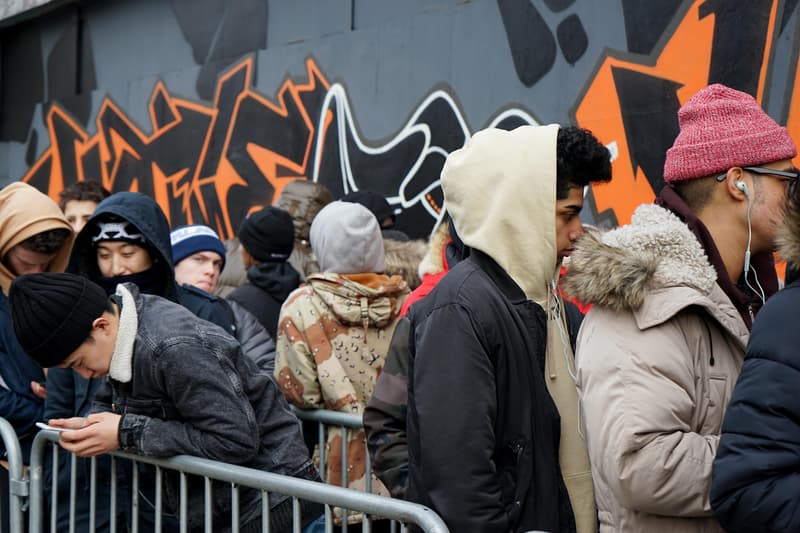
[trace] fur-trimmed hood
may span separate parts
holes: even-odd
[[[781,229],[778,236],[778,252],[781,258],[795,265],[800,265],[800,205],[791,205],[787,207],[785,223]]]
[[[608,307],[614,310],[636,310],[643,306],[647,292],[674,287],[689,287],[708,297],[714,288],[717,277],[716,271],[709,261],[699,241],[686,225],[670,211],[655,205],[641,205],[634,213],[631,224],[603,233],[592,232],[584,235],[576,244],[563,285],[565,292],[582,303]]]

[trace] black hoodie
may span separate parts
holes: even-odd
[[[259,321],[275,340],[281,306],[291,292],[299,286],[301,280],[300,275],[288,262],[273,263],[269,262],[251,266],[247,272],[248,282],[234,290],[228,295],[228,299],[240,304],[257,317]]]
[[[96,282],[103,280],[98,268],[95,249],[92,239],[97,223],[112,216],[123,219],[136,227],[146,240],[145,246],[153,257],[153,267],[148,279],[150,287],[138,286],[142,292],[158,295],[181,304],[198,316],[222,327],[232,334],[236,333],[232,315],[228,306],[215,297],[202,292],[178,285],[175,280],[168,221],[160,207],[154,200],[144,194],[133,192],[120,192],[112,195],[100,203],[87,223],[76,238],[67,271],[85,276]],[[117,281],[137,281],[126,276]],[[116,284],[109,289],[113,292]]]

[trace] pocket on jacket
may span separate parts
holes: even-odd
[[[701,430],[701,434],[718,434],[721,430],[724,411],[729,400],[728,395],[728,376],[725,374],[710,374],[708,382],[708,402]]]

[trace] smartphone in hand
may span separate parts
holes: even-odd
[[[36,426],[42,429],[46,430],[50,430],[58,432],[63,432],[74,431],[74,429],[67,428],[63,428],[51,426],[43,422],[36,422]]]

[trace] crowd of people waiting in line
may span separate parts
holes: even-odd
[[[110,193],[94,181],[79,182],[62,191],[60,205],[24,182],[0,189],[0,414],[14,425],[27,462],[38,420],[73,430],[60,435],[58,491],[69,493],[69,452],[84,458],[118,450],[156,457],[189,454],[315,481],[319,480],[421,503],[437,512],[453,532],[800,531],[800,408],[795,391],[800,365],[793,321],[800,307],[792,266],[781,291],[773,253],[800,264],[800,193],[794,140],[749,95],[716,83],[697,93],[678,110],[679,134],[665,156],[664,185],[654,203],[638,206],[629,224],[607,231],[585,230],[580,218],[586,188],[612,180],[610,153],[589,130],[556,125],[481,130],[447,157],[441,176],[445,206],[428,242],[410,239],[395,228],[395,211],[381,194],[358,190],[337,200],[319,183],[297,181],[286,185],[274,204],[252,212],[226,243],[206,224],[171,227],[156,201],[135,191]],[[129,502],[134,468],[138,468],[140,504],[115,517],[104,503],[96,506],[96,528],[122,527],[135,511],[145,531],[153,528],[154,469],[125,463],[116,471],[121,500]],[[312,431],[305,434],[288,404],[304,409],[327,409],[363,415],[364,428],[327,432],[325,472],[318,472]],[[261,493],[242,491],[240,531],[261,531]],[[271,532],[292,530],[292,499],[270,493]],[[162,528],[177,531],[175,479],[167,477]],[[191,482],[188,527],[203,528],[202,482]],[[321,505],[301,502],[304,532],[325,531]],[[214,523],[231,523],[231,493],[215,490]],[[74,511],[79,531],[88,530],[89,499],[78,496]],[[90,463],[77,461],[77,490],[89,493]],[[361,515],[336,511],[335,522],[360,526]],[[71,509],[58,501],[58,528],[67,527]],[[375,479],[367,480],[366,453],[372,458]],[[108,485],[110,473],[98,467],[98,484]]]

